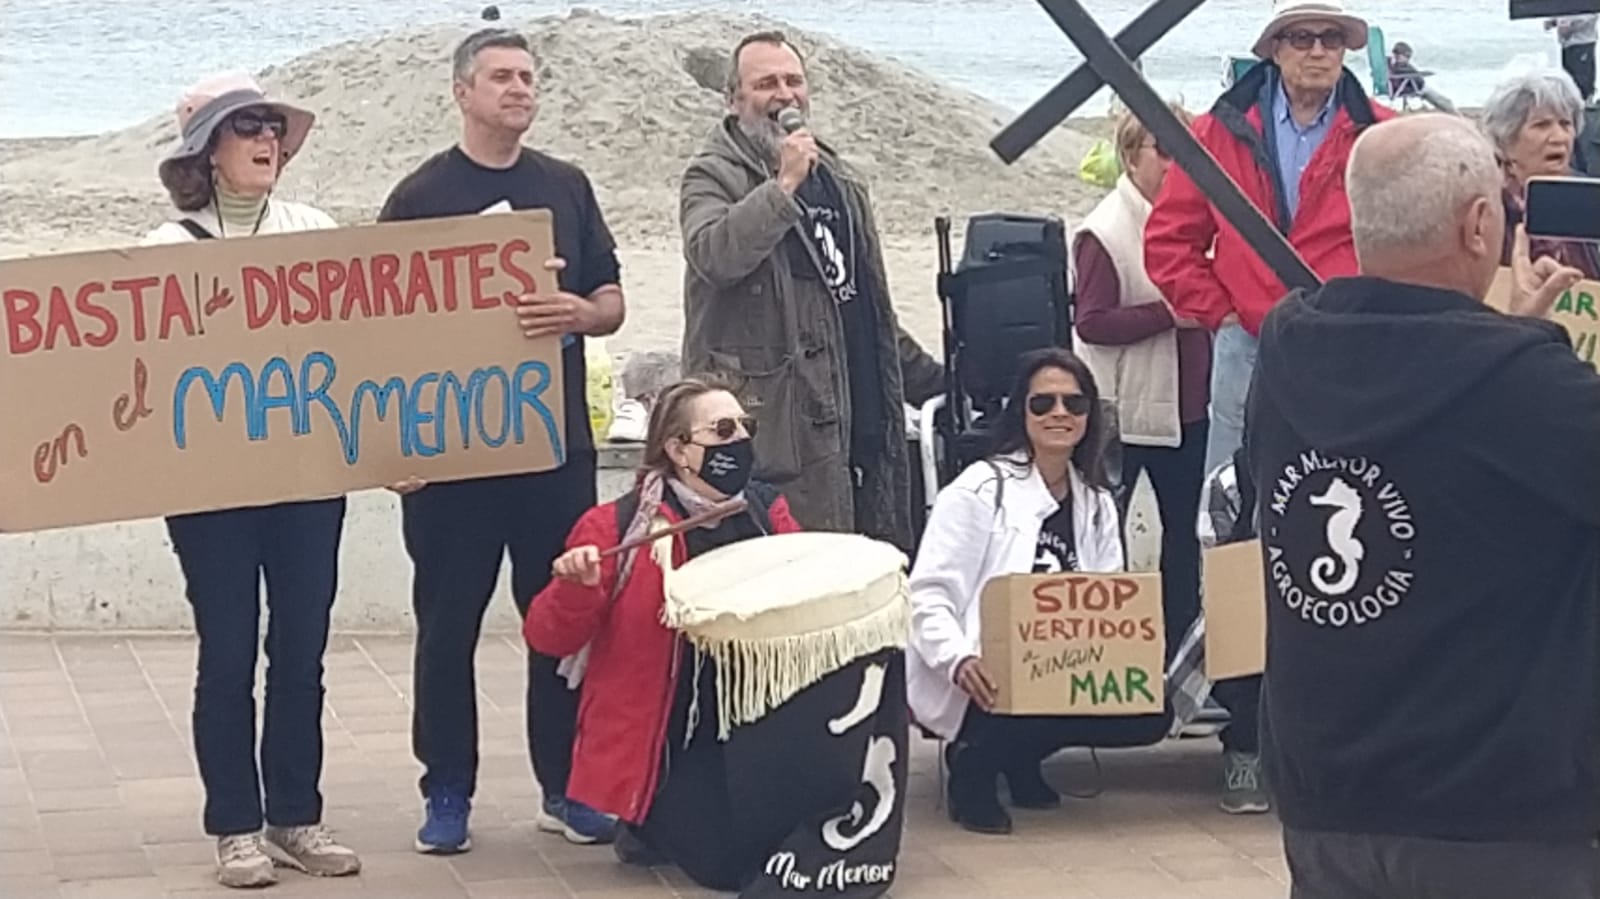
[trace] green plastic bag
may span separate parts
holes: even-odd
[[[1084,182],[1107,189],[1114,187],[1121,172],[1120,163],[1110,141],[1105,139],[1099,139],[1090,149],[1080,164],[1079,176]]]

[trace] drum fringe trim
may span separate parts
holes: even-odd
[[[857,660],[886,649],[905,647],[910,627],[909,603],[903,597],[857,620],[821,631],[782,637],[751,639],[716,639],[687,635],[694,648],[715,661],[719,742],[728,740],[734,727],[755,722],[808,687]],[[670,627],[677,627],[668,609],[670,603],[663,604],[663,623]]]

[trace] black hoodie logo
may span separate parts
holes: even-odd
[[[1288,463],[1272,485],[1265,521],[1269,576],[1278,598],[1304,620],[1322,627],[1342,628],[1374,622],[1401,604],[1415,580],[1414,547],[1416,528],[1406,496],[1385,474],[1382,466],[1366,458],[1331,457],[1311,449]]]

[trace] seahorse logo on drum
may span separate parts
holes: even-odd
[[[1325,528],[1329,548],[1335,556],[1323,555],[1314,560],[1310,567],[1310,578],[1314,586],[1328,596],[1341,596],[1349,592],[1356,584],[1360,575],[1361,563],[1366,553],[1365,547],[1354,534],[1364,512],[1363,502],[1357,490],[1341,478],[1335,477],[1325,492],[1310,497],[1310,503],[1315,506],[1335,508]],[[1339,572],[1337,579],[1332,577]]]
[[[863,772],[864,785],[871,787],[877,797],[869,817],[862,800],[855,801],[848,813],[824,821],[821,832],[824,843],[836,852],[848,852],[882,829],[894,812],[897,797],[893,774],[893,765],[897,756],[894,740],[888,736],[874,736],[868,745]],[[847,826],[860,828],[851,835],[844,832]]]

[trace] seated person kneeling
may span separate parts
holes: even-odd
[[[980,596],[989,579],[1010,574],[1080,572],[1108,573],[1124,570],[1120,520],[1106,468],[1104,430],[1097,387],[1085,363],[1065,349],[1043,349],[1023,355],[1019,375],[995,429],[995,439],[987,458],[968,467],[936,497],[911,575],[912,633],[907,657],[908,699],[918,724],[950,742],[946,752],[949,769],[948,799],[951,817],[968,830],[985,833],[1010,833],[1012,822],[997,797],[997,777],[1004,774],[1014,806],[1035,809],[1056,807],[1061,799],[1043,778],[1040,764],[1054,752],[1071,745],[1116,746],[1143,745],[1161,740],[1169,721],[1167,714],[1115,717],[1061,716],[1001,716],[990,713],[996,700],[994,681],[980,657]]]
[[[731,497],[744,496],[749,510],[670,538],[674,567],[718,547],[766,534],[800,531],[783,498],[770,486],[747,482],[753,467],[752,422],[734,396],[723,387],[690,378],[663,390],[651,412],[639,485],[621,499],[589,510],[572,529],[567,552],[554,562],[555,580],[531,602],[524,626],[526,641],[538,652],[566,659],[587,651],[568,797],[620,818],[617,855],[630,863],[674,863],[698,883],[713,889],[737,889],[765,858],[741,858],[732,840],[714,694],[701,699],[697,723],[691,723],[690,708],[697,689],[708,691],[714,666],[697,664],[687,640],[663,624],[663,573],[648,546],[601,560],[600,552],[647,533],[655,520],[677,523]]]

